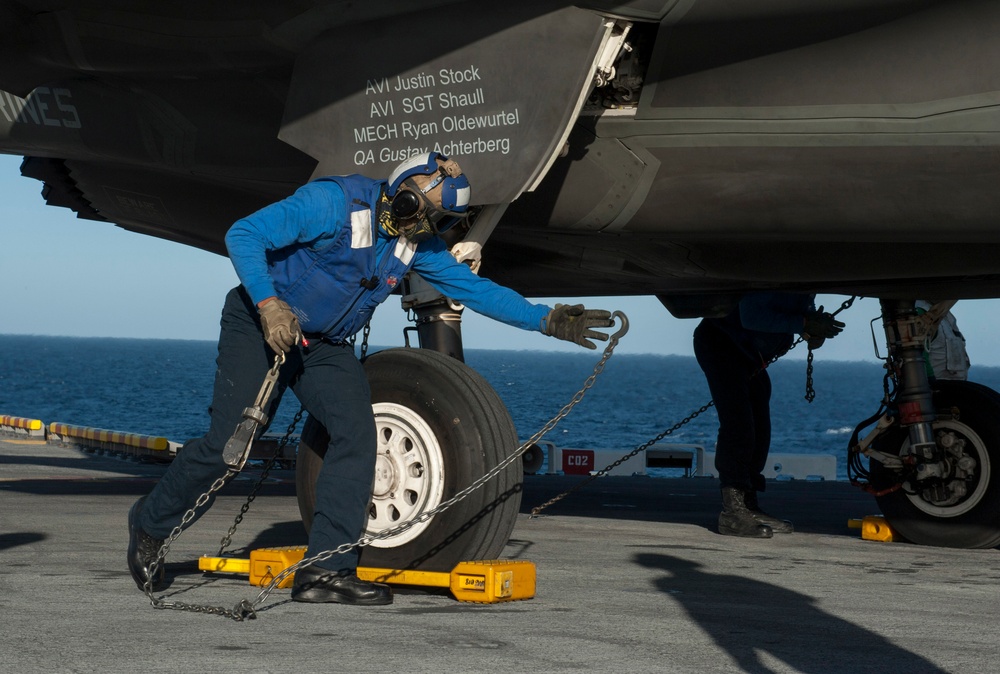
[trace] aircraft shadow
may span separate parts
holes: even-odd
[[[34,532],[26,532],[22,533],[10,533],[0,534],[0,550],[5,550],[20,546],[40,542],[49,537],[45,534]]]
[[[705,572],[701,564],[662,553],[638,553],[633,559],[638,565],[665,573],[653,583],[670,600],[679,604],[694,621],[748,674],[763,674],[784,670],[785,666],[769,666],[776,660],[804,674],[915,672],[927,674],[946,673],[943,669],[922,657],[898,646],[868,628],[861,627],[821,609],[813,597],[776,585],[734,575]]]

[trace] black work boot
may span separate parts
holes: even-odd
[[[155,560],[163,543],[163,539],[156,539],[145,532],[140,526],[138,522],[139,517],[145,497],[138,500],[131,508],[128,515],[129,535],[129,542],[127,554],[127,564],[130,572],[139,589],[145,592],[145,584],[149,578],[149,570]],[[165,570],[162,562],[157,566],[150,588],[155,591],[165,588],[164,582]]]
[[[292,601],[315,603],[340,603],[354,605],[378,605],[391,604],[393,600],[391,588],[384,584],[362,581],[355,573],[331,571],[312,564],[296,571],[292,591]]]
[[[744,491],[744,502],[755,518],[760,523],[768,526],[776,533],[791,533],[795,530],[793,524],[789,521],[779,519],[768,514],[760,509],[758,501],[758,495],[756,490],[752,489]]]
[[[759,522],[745,504],[743,490],[735,487],[722,487],[722,493],[723,509],[719,516],[718,527],[719,534],[753,538],[770,538],[774,535],[771,527]]]

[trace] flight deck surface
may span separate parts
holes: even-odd
[[[398,588],[393,605],[367,608],[291,603],[288,590],[275,590],[254,619],[240,623],[216,616],[154,609],[135,586],[125,566],[127,511],[136,498],[149,490],[166,466],[89,454],[52,445],[0,440],[0,601],[4,635],[0,651],[1,671],[164,671],[263,672],[293,671],[524,672],[994,672],[1000,626],[1000,551],[958,550],[866,541],[846,521],[878,512],[873,499],[843,482],[772,481],[761,500],[766,510],[795,520],[797,532],[760,541],[723,537],[713,531],[719,505],[718,482],[710,478],[604,477],[532,519],[530,509],[578,482],[574,476],[526,476],[520,516],[503,557],[530,560],[537,566],[537,594],[530,600],[484,605],[459,602],[444,592]],[[203,575],[196,566],[199,555],[214,555],[258,473],[250,469],[227,487],[209,513],[173,543],[167,561],[167,600],[232,608],[243,599],[255,600],[261,590],[240,577]],[[290,471],[277,471],[253,504],[232,542],[236,551],[305,543]]]

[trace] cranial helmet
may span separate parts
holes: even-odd
[[[395,216],[403,219],[415,216],[422,211],[429,200],[427,195],[440,185],[440,210],[435,203],[430,206],[446,214],[462,216],[467,211],[471,195],[471,188],[469,182],[456,162],[437,152],[428,152],[414,155],[400,163],[390,174],[386,192],[392,203],[392,211]],[[413,179],[418,176],[430,177],[422,187]]]

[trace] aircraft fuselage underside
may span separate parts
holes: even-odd
[[[0,2],[7,38],[0,47],[0,151],[27,155],[24,173],[46,181],[48,202],[134,230],[223,253],[221,236],[235,219],[281,197],[318,172],[382,174],[409,149],[440,146],[461,157],[479,202],[514,200],[487,245],[483,273],[530,296],[638,294],[693,295],[775,287],[878,296],[1000,297],[1000,180],[1000,6],[989,2],[835,1],[812,4],[812,14],[786,16],[782,3],[756,3],[752,10],[707,0],[685,3],[590,3],[588,8],[542,3],[440,3],[417,15],[399,16],[389,7],[353,18],[331,12],[220,5],[217,19],[152,16],[133,2],[128,12],[90,10],[69,2],[58,12],[40,12],[21,2]],[[392,48],[403,25],[419,33],[427,23],[453,40],[421,54]],[[631,29],[612,73],[592,88],[593,68],[623,26]],[[363,32],[365,47],[346,39]]]

